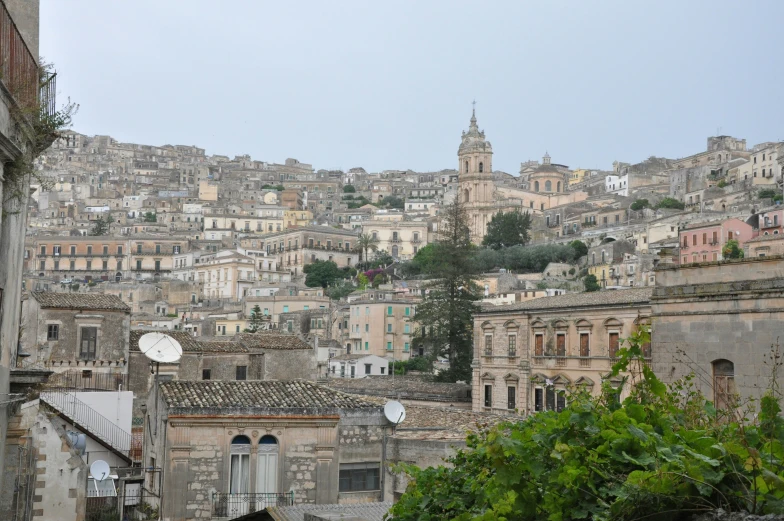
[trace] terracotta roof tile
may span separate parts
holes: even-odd
[[[298,350],[311,349],[313,348],[297,336],[292,334],[259,332],[257,333],[242,333],[234,337],[247,348],[254,349]]]
[[[482,305],[481,313],[538,310],[579,307],[636,304],[649,303],[653,290],[652,286],[651,287],[637,288],[567,294],[549,297],[544,297],[514,304],[498,306],[490,305]]]
[[[266,511],[274,521],[304,521],[306,514],[330,513],[341,514],[347,518],[356,519],[361,519],[367,521],[382,521],[393,504],[392,502],[373,502],[371,503],[341,504],[301,504],[290,506],[276,506],[268,507]]]
[[[86,293],[44,292],[37,291],[30,294],[39,304],[43,308],[95,310],[107,310],[126,311],[130,312],[130,307],[126,304],[117,296],[108,294]]]
[[[160,387],[162,397],[167,404],[173,407],[184,408],[246,408],[250,407],[284,409],[327,408],[378,408],[378,405],[363,399],[303,380],[290,381],[172,381],[162,383]]]

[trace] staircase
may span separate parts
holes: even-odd
[[[42,391],[38,399],[52,408],[75,426],[130,462],[132,462],[131,452],[132,446],[132,435],[125,431],[83,402],[77,399],[75,395],[65,390]]]

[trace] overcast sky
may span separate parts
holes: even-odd
[[[216,0],[138,0],[119,2],[100,0],[41,0],[41,55],[57,67],[59,99],[70,98],[81,105],[73,129],[84,134],[108,134],[121,141],[155,145],[181,144],[205,147],[208,154],[249,154],[255,159],[279,163],[291,156],[320,168],[410,169],[424,171],[456,167],[461,131],[467,128],[474,98],[479,124],[494,147],[494,168],[517,174],[521,160],[538,159],[548,150],[554,162],[580,167],[610,169],[613,161],[637,162],[649,156],[682,157],[704,149],[707,136],[720,133],[746,138],[749,144],[784,139],[783,1],[521,1],[500,2],[399,0],[394,2]]]

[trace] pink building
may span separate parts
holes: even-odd
[[[679,235],[680,249],[680,264],[715,261],[723,260],[722,251],[723,246],[731,239],[737,240],[741,249],[744,243],[757,235],[750,224],[735,218],[693,225],[681,231]]]
[[[765,236],[766,235],[778,235],[783,233],[782,228],[784,217],[784,209],[776,209],[765,212],[761,212],[757,215],[758,219],[758,223],[759,235]]]

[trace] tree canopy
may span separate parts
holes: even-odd
[[[575,252],[575,258],[579,258],[588,254],[588,247],[583,241],[579,240],[575,240],[571,242],[570,241],[569,245]]]
[[[109,226],[110,220],[100,217],[94,221],[93,226],[90,233],[91,236],[101,236],[109,234]]]
[[[618,354],[619,359],[608,377],[620,378],[629,395],[621,401],[617,390],[606,380],[597,396],[576,390],[566,392],[563,410],[547,410],[479,431],[468,437],[468,447],[447,460],[450,465],[421,469],[403,463],[396,468],[411,475],[406,491],[390,511],[389,521],[458,520],[561,521],[583,519],[605,520],[688,519],[693,513],[722,508],[731,512],[748,511],[755,514],[784,513],[784,420],[780,415],[778,386],[772,382],[757,411],[746,412],[751,405],[736,409],[737,397],[733,398],[725,411],[695,390],[693,375],[666,387],[645,364],[649,332],[643,330],[633,333]],[[565,392],[550,387],[553,393]]]
[[[648,199],[637,199],[630,205],[630,209],[636,211],[642,210],[642,209],[651,207]]]
[[[245,330],[245,332],[256,333],[262,329],[263,322],[263,318],[262,311],[259,305],[257,303],[251,310],[249,322],[248,326]]]
[[[504,213],[500,211],[493,216],[488,224],[487,232],[483,239],[482,245],[497,250],[502,248],[527,244],[530,239],[529,231],[531,226],[531,218],[528,212],[513,211]]]
[[[656,206],[657,209],[663,208],[666,209],[684,209],[685,207],[684,203],[676,199],[669,197],[664,197]]]
[[[354,193],[356,192],[356,188],[352,185],[348,184],[343,187],[343,193]]]
[[[740,259],[744,258],[744,251],[740,246],[738,241],[734,239],[729,239],[722,249],[722,254],[725,259]]]
[[[596,276],[592,274],[588,274],[583,279],[585,290],[586,292],[590,292],[599,291],[601,288],[600,284],[599,284]]]
[[[480,293],[477,283],[478,273],[474,257],[477,247],[471,242],[467,213],[458,198],[444,209],[444,216],[439,230],[438,241],[433,244],[432,261],[427,263],[426,275],[432,280],[427,286],[428,291],[416,310],[417,334],[414,340],[414,347],[423,346],[430,357],[449,356],[450,368],[439,373],[438,378],[445,381],[470,381],[473,346],[473,315],[477,309],[476,303]]]
[[[576,251],[571,245],[546,244],[533,246],[515,246],[496,250],[485,248],[478,251],[474,258],[477,268],[480,272],[486,272],[500,268],[505,268],[520,273],[533,273],[542,272],[550,262],[572,263],[577,256]]]
[[[346,278],[349,274],[338,267],[334,261],[326,261],[318,260],[305,266],[303,270],[306,275],[305,284],[309,287],[319,287],[326,288],[335,284],[336,281]]]

